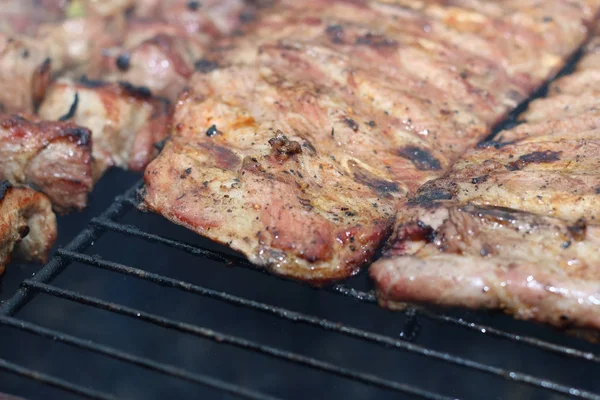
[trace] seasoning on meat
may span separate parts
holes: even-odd
[[[492,3],[485,1],[430,2],[332,1],[314,0],[306,2],[280,1],[244,27],[241,34],[226,40],[202,57],[218,63],[218,68],[196,71],[176,104],[173,136],[159,157],[146,168],[145,206],[186,227],[243,252],[252,262],[282,275],[317,283],[348,277],[372,258],[375,250],[391,230],[397,210],[422,184],[443,174],[462,152],[489,134],[490,128],[560,68],[566,58],[581,44],[600,4],[596,1],[532,1]],[[556,17],[552,24],[537,24],[551,11]],[[207,135],[207,127],[217,126],[221,134]],[[180,178],[191,165],[191,173]]]
[[[56,228],[56,218],[52,211],[51,204],[47,197],[29,188],[14,187],[6,181],[0,184],[0,274],[4,272],[5,267],[11,259],[11,255],[27,261],[46,262],[50,250],[55,241],[57,233]]]

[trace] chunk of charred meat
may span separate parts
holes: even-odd
[[[592,20],[600,4],[582,1],[567,5],[560,1],[543,2],[508,2],[502,9],[483,1],[454,2],[452,8],[444,2],[420,2],[412,6],[371,1],[312,1],[300,3],[283,1],[246,28],[247,35],[233,38],[206,55],[176,106],[172,141],[146,171],[145,206],[174,221],[244,253],[253,262],[276,273],[316,283],[348,277],[368,261],[391,228],[393,217],[407,194],[413,194],[424,183],[443,174],[460,154],[489,133],[490,127],[555,71],[586,37],[586,24]],[[554,24],[542,27],[542,13],[553,7],[562,11]]]
[[[51,200],[55,210],[65,212],[74,209],[81,210],[86,206],[88,193],[92,189],[90,131],[71,122],[62,122],[40,121],[31,116],[1,114],[0,119],[0,179],[9,181],[14,184],[24,184],[29,185],[45,193]]]
[[[378,299],[382,306],[390,308],[403,308],[406,303],[432,303],[445,306],[455,306],[473,308],[501,309],[519,318],[549,323],[558,327],[600,328],[598,305],[600,301],[600,226],[587,224],[584,219],[571,223],[557,219],[501,207],[462,205],[446,201],[429,208],[415,207],[406,212],[398,222],[396,232],[389,255],[373,264],[370,273],[376,283]]]
[[[31,39],[17,37],[0,33],[0,111],[9,112],[32,112],[43,98],[51,77],[51,62],[48,51],[40,44]]]
[[[47,197],[40,193],[28,188],[12,187],[10,183],[4,181],[0,186],[0,273],[3,273],[6,266],[10,260],[12,255],[20,259],[28,261],[46,262],[50,250],[55,241],[57,233],[56,228],[56,219],[52,209],[51,204]]]
[[[76,81],[61,79],[51,86],[45,100],[40,107],[39,114],[42,118],[50,120],[68,120],[91,130],[93,142],[93,176],[97,180],[108,167],[115,166],[141,171],[157,152],[154,144],[164,139],[168,133],[170,117],[170,106],[167,101],[154,97],[146,87],[136,87],[127,83],[115,83],[88,80]]]

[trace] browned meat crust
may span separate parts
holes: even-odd
[[[39,114],[42,118],[50,120],[68,120],[90,129],[92,133],[94,163],[93,168],[93,175],[96,180],[111,166],[116,166],[141,171],[157,153],[154,144],[162,140],[167,136],[171,114],[169,102],[152,96],[151,92],[146,87],[136,87],[127,83],[115,83],[85,80],[76,82],[64,79],[51,86],[45,100],[40,107]]]
[[[421,2],[317,1],[286,2],[251,25],[246,35],[227,42],[206,56],[177,105],[172,139],[160,156],[146,170],[145,206],[174,221],[244,253],[251,261],[276,273],[317,283],[347,277],[369,260],[392,226],[393,216],[405,195],[413,193],[425,182],[441,175],[464,150],[488,133],[491,126],[561,65],[562,61],[585,39],[586,26],[598,11],[598,1],[503,2],[501,8],[484,1]],[[550,11],[557,16],[551,21],[544,21]]]
[[[400,212],[387,257],[373,264],[371,270],[382,306],[393,308],[401,307],[404,302],[430,302],[442,305],[476,308],[501,308],[522,318],[551,323],[556,326],[600,329],[600,251],[600,119],[597,112],[600,102],[594,76],[600,69],[596,36],[586,48],[587,52],[573,74],[563,77],[551,85],[548,97],[535,100],[523,115],[518,126],[500,133],[496,140],[484,143],[464,155],[444,177],[425,184]]]
[[[25,184],[30,185],[48,195],[57,211],[64,212],[74,209],[82,209],[86,206],[88,193],[92,189],[90,131],[70,122],[60,122],[40,121],[31,116],[0,114],[0,179],[16,184]]]
[[[379,302],[384,307],[401,308],[405,302],[424,303],[475,308],[500,308],[522,319],[531,319],[561,327],[579,327],[600,329],[600,315],[597,311],[600,304],[600,227],[587,225],[583,219],[572,224],[557,219],[499,207],[440,203],[434,208],[416,208],[412,210],[416,219],[408,219],[398,225],[391,256],[374,263],[370,272],[376,283]]]
[[[13,187],[7,182],[2,182],[0,186],[0,273],[3,273],[6,266],[10,260],[11,254],[27,261],[46,262],[50,250],[56,239],[56,218],[52,211],[51,204],[47,197],[31,189]]]

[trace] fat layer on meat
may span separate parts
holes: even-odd
[[[81,210],[86,206],[88,194],[92,187],[91,152],[90,130],[70,122],[39,121],[36,117],[19,114],[0,114],[0,179],[9,181],[14,184],[26,184],[38,189],[49,197],[55,209],[60,212],[66,212],[73,209]]]
[[[90,129],[93,146],[93,175],[96,180],[111,166],[116,166],[141,171],[157,153],[154,145],[164,139],[168,132],[170,117],[170,104],[165,100],[154,97],[146,87],[136,87],[127,83],[115,83],[88,80],[76,81],[61,79],[51,86],[45,99],[40,107],[39,114],[42,118],[50,120],[68,120]]]
[[[46,262],[50,250],[56,239],[56,219],[50,201],[45,195],[28,188],[14,187],[6,181],[0,184],[0,273],[3,273],[6,266],[11,259],[11,255],[27,261]]]
[[[368,261],[392,227],[394,216],[406,195],[413,194],[422,184],[443,174],[463,151],[488,134],[491,127],[561,66],[566,57],[581,44],[599,5],[597,1],[503,2],[500,8],[483,1],[421,2],[318,1],[281,3],[245,28],[245,35],[224,41],[206,56],[176,105],[173,137],[159,157],[146,170],[145,206],[176,222],[244,253],[252,262],[284,275],[317,283],[347,277]],[[546,21],[549,11],[554,19]]]

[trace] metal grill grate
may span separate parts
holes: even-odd
[[[433,392],[426,387],[395,381],[376,374],[362,372],[333,363],[238,336],[220,332],[195,324],[189,323],[91,296],[53,284],[57,277],[75,263],[136,279],[246,309],[250,309],[276,318],[312,327],[396,351],[399,360],[407,353],[460,368],[466,373],[477,372],[519,385],[527,385],[548,395],[552,393],[568,397],[600,400],[600,394],[532,375],[498,367],[414,343],[420,334],[419,325],[427,320],[447,326],[456,326],[466,333],[474,333],[538,350],[578,362],[581,368],[595,367],[600,364],[600,355],[590,352],[520,334],[515,334],[493,327],[424,309],[410,309],[405,312],[403,328],[398,337],[381,334],[262,302],[213,289],[119,263],[109,261],[84,253],[99,239],[107,233],[115,233],[183,251],[199,258],[233,266],[249,267],[248,261],[226,251],[210,249],[161,236],[121,222],[124,215],[135,211],[137,191],[141,188],[141,181],[116,200],[113,204],[63,249],[59,249],[53,259],[33,278],[25,280],[16,294],[0,306],[0,324],[87,352],[94,353],[237,397],[253,399],[274,399],[270,395],[247,388],[242,384],[216,378],[163,362],[139,356],[123,350],[49,328],[15,317],[21,308],[30,303],[40,293],[111,313],[214,342],[222,346],[230,346],[376,388],[426,399],[449,399],[455,397]],[[98,399],[114,399],[115,395],[42,373],[0,358],[1,370],[87,398]],[[350,302],[349,307],[358,302],[375,305],[374,293],[342,285],[336,285],[325,290]],[[282,278],[268,277],[274,281]]]

